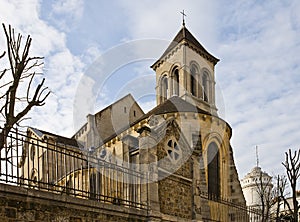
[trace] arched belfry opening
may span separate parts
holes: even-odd
[[[197,89],[197,85],[196,74],[195,68],[196,67],[192,66],[190,80],[191,80],[190,83],[191,93],[193,96],[197,96],[197,92],[196,94]]]
[[[157,101],[158,105],[175,95],[203,110],[217,115],[217,109],[215,105],[214,80],[214,68],[219,60],[208,52],[189,31],[184,25],[163,54],[151,67],[156,73],[157,87],[156,85]],[[168,77],[166,81],[164,76],[164,75]]]
[[[181,95],[179,93],[179,68],[177,67],[175,67],[172,72],[172,76],[173,90],[173,95],[177,95],[177,96]]]
[[[167,101],[168,96],[167,98],[168,92],[168,78],[165,74],[161,79],[160,90],[160,99],[161,103],[165,101],[166,99]]]
[[[200,94],[199,91],[200,86],[199,88],[200,79],[199,76],[199,71],[198,67],[194,64],[191,64],[190,73],[190,91],[191,95],[192,95],[198,98]]]
[[[209,76],[207,71],[204,71],[202,77],[202,90],[203,94],[202,97],[205,102],[209,102],[210,91],[210,87]]]

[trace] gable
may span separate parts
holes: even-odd
[[[124,97],[112,104],[106,108],[95,114],[95,120],[96,128],[101,139],[103,141],[115,135],[121,130],[128,127],[135,121],[140,118],[144,115],[143,111],[134,99],[129,93],[128,95]]]
[[[174,118],[171,118],[165,121],[164,126],[157,126],[158,130],[154,130],[159,142],[158,141],[157,147],[158,163],[158,167],[163,171],[162,176],[164,173],[171,174],[175,174],[183,176],[189,178],[191,178],[189,167],[190,167],[189,162],[190,157],[193,151],[182,132],[181,131],[179,126]]]

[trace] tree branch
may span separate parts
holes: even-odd
[[[285,152],[285,158],[286,156],[285,162],[282,163],[286,170],[286,173],[288,177],[291,186],[292,192],[292,199],[294,208],[292,210],[288,203],[285,197],[284,200],[287,204],[292,213],[293,217],[293,218],[296,222],[298,218],[298,210],[299,210],[297,198],[297,190],[296,192],[297,185],[297,181],[300,175],[299,171],[300,167],[300,149],[299,149],[292,154],[292,152],[290,148],[288,152]]]
[[[2,54],[1,56],[0,54],[0,59],[4,57],[6,53],[5,50]]]
[[[26,39],[24,47],[22,45],[22,34],[15,34],[15,30],[9,25],[7,30],[6,25],[2,24],[3,27],[7,45],[7,56],[9,63],[10,69],[4,69],[0,74],[1,79],[7,71],[10,70],[12,76],[12,80],[8,83],[6,83],[0,87],[8,87],[7,91],[2,95],[1,94],[0,99],[5,100],[0,110],[1,113],[4,117],[5,121],[4,128],[0,132],[0,150],[4,147],[5,141],[10,131],[14,125],[21,121],[27,118],[23,118],[30,111],[32,107],[37,106],[43,106],[47,97],[49,96],[50,92],[47,87],[44,87],[45,78],[36,86],[32,99],[29,97],[33,80],[35,73],[35,69],[44,63],[38,61],[44,58],[42,57],[30,57],[29,53],[32,41],[32,39],[29,34]],[[29,82],[27,86],[27,90],[26,97],[21,96],[18,91],[19,85],[23,83],[25,78],[30,78]],[[16,108],[16,102],[23,102],[27,103],[22,110],[17,113]],[[0,55],[0,59],[4,57],[6,54],[5,52]],[[20,98],[26,98],[26,100],[20,100]]]

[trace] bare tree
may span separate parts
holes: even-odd
[[[287,183],[287,179],[285,175],[277,175],[276,178],[276,185],[273,190],[273,194],[274,198],[273,200],[273,204],[276,205],[276,208],[274,208],[275,214],[274,212],[275,216],[274,217],[275,221],[281,221],[281,217],[282,217],[280,210],[281,203],[283,203],[286,198],[286,191]]]
[[[263,174],[261,171],[258,180],[257,182],[256,180],[256,190],[258,194],[260,199],[261,209],[261,222],[265,222],[269,221],[270,211],[271,207],[273,206],[274,202],[273,203],[274,195],[272,181],[272,177],[264,175]]]
[[[290,183],[292,194],[292,199],[293,207],[291,207],[288,201],[284,197],[284,201],[288,207],[289,210],[293,218],[293,221],[296,222],[298,221],[298,213],[300,206],[298,203],[297,198],[297,191],[296,193],[297,185],[297,181],[300,176],[300,149],[299,149],[292,154],[292,152],[290,148],[289,151],[284,153],[286,157],[285,162],[282,163],[286,170],[287,175]]]
[[[43,57],[30,57],[29,53],[32,41],[32,39],[28,34],[25,44],[22,41],[22,36],[20,33],[16,34],[14,29],[9,24],[8,31],[3,23],[2,23],[6,39],[7,51],[5,51],[1,54],[0,59],[4,59],[6,55],[9,63],[9,68],[0,71],[0,79],[3,83],[0,88],[3,93],[0,94],[0,112],[4,121],[3,128],[0,128],[0,151],[2,150],[6,142],[7,137],[9,133],[14,126],[18,126],[30,110],[35,106],[43,106],[47,97],[49,96],[50,92],[47,87],[44,87],[44,83],[45,79],[43,78],[41,82],[37,85],[35,89],[32,89],[33,80],[37,73],[37,69],[43,65]],[[22,83],[26,88],[24,95],[20,94],[20,87]],[[22,105],[17,104],[18,103],[22,103]]]

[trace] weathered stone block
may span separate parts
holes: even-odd
[[[7,202],[7,206],[15,208],[18,208],[20,206],[21,202],[16,200],[8,200]]]
[[[74,217],[70,217],[70,222],[82,222],[82,219],[80,218]],[[86,221],[88,221],[87,219]]]
[[[35,211],[31,210],[29,211],[18,211],[17,214],[17,219],[27,221],[35,221]]]
[[[0,206],[5,206],[7,202],[7,198],[3,197],[1,198],[0,199]]]
[[[5,216],[9,218],[16,218],[17,212],[16,214],[16,209],[12,208],[5,208]]]
[[[35,220],[38,221],[49,221],[49,214],[48,212],[40,211],[36,211],[35,214]]]

